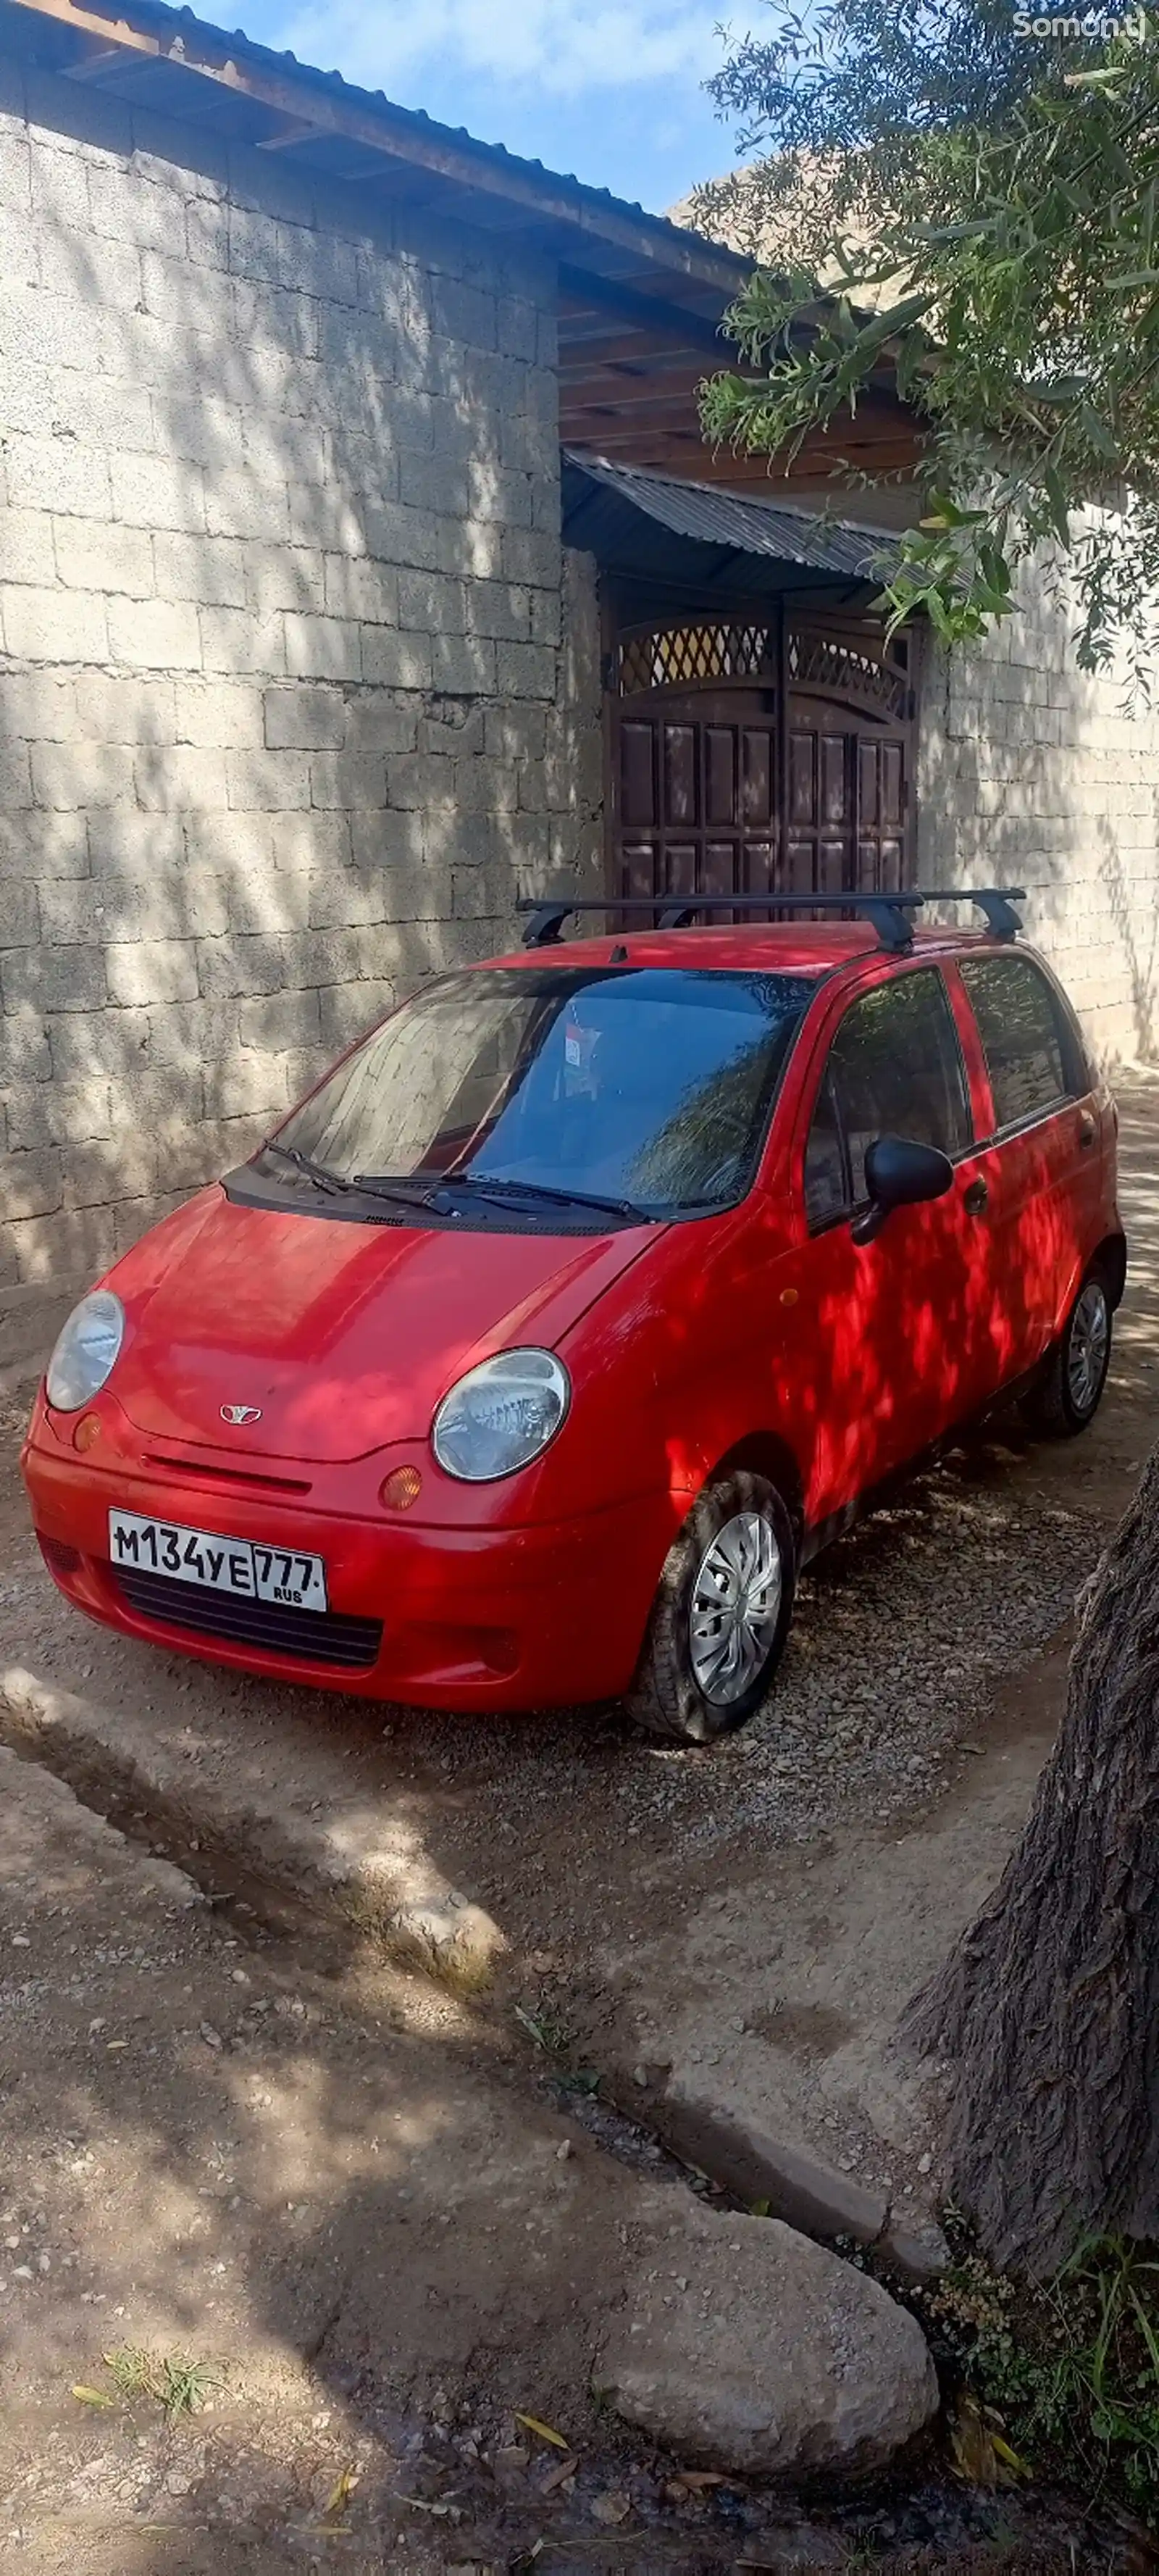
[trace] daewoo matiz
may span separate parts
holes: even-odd
[[[999,1398],[1019,1395],[1045,1430],[1080,1431],[1100,1402],[1126,1260],[1115,1196],[1115,1112],[1057,982],[1016,937],[1015,897],[986,892],[981,933],[912,928],[922,896],[839,898],[845,919],[790,919],[712,922],[712,902],[621,907],[618,932],[563,942],[564,900],[533,912],[526,950],[431,982],[348,1052],[251,1159],[154,1228],[81,1302],[60,1334],[22,1459],[43,1557],[70,1602],[121,1631],[244,1669],[447,1710],[521,1709],[617,1698],[654,1734],[701,1742],[739,1723],[762,1701],[783,1648],[800,1566],[893,1476]]]

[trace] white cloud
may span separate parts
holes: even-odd
[[[386,9],[345,0],[330,8],[306,0],[274,39],[307,62],[339,66],[347,79],[390,95],[402,87],[412,92],[425,65],[444,72],[451,61],[462,75],[533,87],[540,95],[571,99],[669,81],[695,87],[715,68],[720,58],[715,0],[620,0],[585,10],[574,0],[396,0]]]

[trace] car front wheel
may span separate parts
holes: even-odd
[[[1032,1428],[1049,1436],[1070,1437],[1085,1429],[1096,1412],[1105,1384],[1111,1356],[1112,1312],[1108,1287],[1098,1271],[1091,1271],[1082,1284],[1061,1335],[1050,1354],[1039,1383],[1025,1400],[1024,1413]]]
[[[627,1706],[633,1721],[650,1735],[671,1742],[704,1744],[742,1724],[763,1701],[783,1651],[792,1612],[796,1564],[792,1525],[783,1499],[767,1479],[749,1470],[718,1479],[701,1494],[669,1551],[651,1615],[647,1638]]]

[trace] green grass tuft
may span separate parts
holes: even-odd
[[[155,2356],[138,2347],[124,2345],[102,2356],[118,2393],[127,2400],[143,2398],[160,2407],[168,2424],[199,2411],[212,2389],[220,2385],[222,2374],[217,2365],[175,2354]]]
[[[1090,2497],[1122,2501],[1152,2526],[1159,2521],[1159,2254],[1155,2248],[1125,2238],[1086,2239],[1054,2279],[1041,2286],[996,2274],[974,2252],[963,2255],[924,2304],[931,2331],[1035,2475],[1054,2475],[1081,2486]]]

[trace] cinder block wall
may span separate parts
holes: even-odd
[[[1031,896],[1025,912],[1028,933],[1051,960],[1078,1008],[1097,1052],[1108,1063],[1159,1060],[1159,718],[1142,708],[1124,710],[1125,672],[1119,668],[1093,680],[1076,668],[1066,592],[1046,563],[1022,578],[1019,610],[970,651],[926,649],[918,764],[918,882],[1023,884]]]
[[[553,275],[547,268],[305,177],[56,82],[0,65],[0,1001],[0,1147],[3,1153],[0,1307],[39,1281],[82,1282],[195,1185],[241,1155],[337,1048],[425,973],[509,941],[514,893],[597,866],[600,790],[598,635],[591,562],[571,559],[566,643],[562,618]]]

